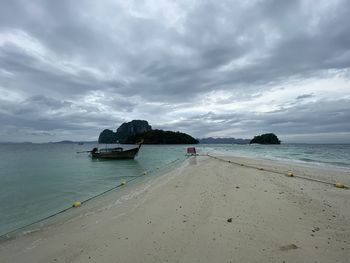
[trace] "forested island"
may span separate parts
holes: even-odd
[[[133,121],[124,123],[114,132],[112,130],[106,129],[100,134],[98,141],[100,143],[113,143],[130,144],[134,144],[143,139],[145,144],[197,144],[198,140],[187,134],[182,132],[166,131],[157,129],[153,130],[146,120],[134,120]]]
[[[274,133],[267,133],[265,134],[259,135],[254,137],[250,142],[250,144],[256,143],[257,144],[280,144],[281,142],[278,138]]]
[[[145,144],[198,144],[198,140],[189,135],[185,133],[169,131],[159,130],[152,130],[146,132],[137,134],[129,137],[126,141],[125,143],[129,144],[133,144],[136,143],[142,139],[143,139]]]

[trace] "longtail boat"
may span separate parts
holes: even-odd
[[[139,146],[131,149],[125,150],[121,147],[111,148],[102,149],[94,148],[93,149],[90,153],[90,154],[92,158],[109,159],[134,159],[135,157],[138,153],[143,141],[139,142]]]

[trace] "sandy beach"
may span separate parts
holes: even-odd
[[[84,206],[74,210],[74,216],[33,233],[0,243],[0,262],[131,262],[349,262],[350,254],[350,190],[337,188],[332,185],[285,175],[291,170],[296,175],[332,183],[339,181],[350,186],[350,172],[334,169],[330,170],[320,167],[308,167],[292,163],[223,156],[219,159],[201,156],[190,158],[177,168],[164,174],[133,185],[127,185],[118,194],[112,193],[95,201],[99,204],[90,210]]]

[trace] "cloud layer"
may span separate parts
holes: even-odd
[[[347,20],[350,15],[350,4],[346,1],[302,1],[253,0],[229,1],[105,1],[25,1],[18,0],[0,2],[0,135],[2,141],[51,141],[64,139],[85,140],[94,140],[103,128],[114,129],[124,121],[135,119],[147,119],[153,127],[180,130],[198,137],[215,136],[250,137],[261,132],[276,132],[284,141],[317,142],[350,142],[350,85],[350,25]]]

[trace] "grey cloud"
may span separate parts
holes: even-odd
[[[348,67],[349,57],[336,59],[333,53],[343,54],[348,48],[344,45],[334,51],[334,44],[339,42],[340,34],[333,34],[325,40],[324,35],[340,21],[326,21],[318,28],[321,32],[315,36],[309,34],[301,28],[292,27],[290,19],[298,19],[308,24],[308,16],[301,13],[299,2],[283,3],[272,1],[261,3],[245,11],[251,13],[254,18],[252,23],[246,23],[243,14],[239,14],[239,6],[226,2],[219,4],[204,2],[189,12],[184,20],[185,35],[178,34],[175,30],[163,28],[160,24],[151,19],[142,19],[128,16],[120,9],[114,8],[115,16],[121,16],[121,22],[126,22],[130,33],[126,33],[118,27],[112,32],[105,31],[89,21],[89,17],[85,17],[73,11],[79,7],[70,1],[51,4],[43,3],[41,7],[52,21],[46,26],[36,21],[30,23],[30,32],[57,54],[65,56],[82,56],[87,63],[95,62],[95,66],[106,68],[115,62],[122,64],[127,77],[135,80],[128,83],[123,92],[127,94],[138,93],[150,100],[164,98],[171,100],[179,100],[184,92],[196,94],[218,88],[223,89],[237,89],[238,84],[261,84],[282,80],[287,77],[309,74],[319,70]],[[228,72],[216,72],[217,68],[254,51],[267,52],[263,49],[266,37],[253,22],[276,28],[282,37],[271,54],[257,63],[243,69],[234,69]],[[72,80],[62,85],[72,87],[78,91],[92,89],[86,76],[75,76],[59,75],[58,78]],[[166,45],[171,46],[175,44],[190,51],[184,59],[166,49]],[[159,37],[164,46],[155,48],[151,45]],[[97,89],[106,89],[108,85],[102,81],[96,83]],[[343,8],[340,16],[335,19],[340,20],[348,14]],[[238,44],[239,36],[248,39],[244,44]],[[27,10],[23,15],[25,21],[30,18]],[[349,32],[349,28],[344,26],[340,33]],[[141,64],[145,65],[139,72],[136,66]],[[43,81],[35,79],[40,85],[44,85]],[[118,86],[124,80],[115,80]],[[91,3],[81,8],[89,8]],[[251,92],[247,88],[241,92]],[[110,36],[121,36],[113,39]],[[53,78],[54,84],[58,80]],[[23,23],[26,29],[28,24]],[[289,16],[284,15],[287,11]],[[128,41],[128,45],[123,44]]]
[[[34,130],[38,130],[40,134],[50,134],[51,131],[60,130],[73,131],[87,133],[96,138],[102,127],[112,127],[123,121],[123,120],[105,113],[99,113],[98,110],[90,106],[87,108],[82,105],[74,105],[74,103],[67,101],[62,101],[42,96],[35,96],[20,102],[8,102],[0,100],[1,104],[0,109],[0,120],[3,129],[16,127],[21,130],[28,130],[33,134],[37,134]]]
[[[272,112],[265,114],[248,113],[222,114],[217,114],[210,112],[206,114],[191,117],[162,128],[175,129],[178,127],[199,137],[201,136],[204,129],[207,133],[221,131],[221,136],[244,137],[249,138],[259,133],[268,132],[275,132],[281,136],[281,138],[290,134],[337,133],[349,133],[350,129],[350,124],[346,120],[350,119],[350,99],[343,99],[335,101],[322,101],[312,102],[302,105],[298,105],[282,110]]]
[[[292,79],[322,78],[329,75],[332,70],[350,70],[350,25],[347,21],[350,14],[350,5],[347,1],[323,2],[308,9],[305,1],[279,1],[275,0],[244,2],[238,1],[202,1],[193,3],[174,3],[179,6],[177,22],[170,23],[167,16],[144,13],[137,15],[131,12],[135,3],[139,13],[143,4],[130,2],[131,8],[126,8],[123,2],[106,0],[102,2],[90,1],[31,1],[3,1],[0,5],[0,32],[23,32],[42,45],[48,52],[45,59],[33,51],[25,50],[11,41],[0,46],[0,69],[11,74],[0,78],[0,88],[16,91],[23,97],[19,105],[7,105],[7,109],[0,107],[2,125],[24,126],[47,131],[51,129],[76,130],[94,126],[113,125],[118,121],[122,121],[121,117],[111,116],[94,105],[79,105],[80,100],[94,91],[99,91],[107,95],[98,102],[114,112],[154,114],[171,114],[174,110],[196,102],[202,95],[214,91],[229,91],[238,96],[217,100],[218,104],[252,99],[278,85],[282,86]],[[281,105],[280,110],[269,114],[234,113],[192,116],[162,127],[183,129],[200,136],[224,130],[228,127],[244,134],[250,129],[264,130],[273,127],[282,132],[324,131],[329,132],[343,130],[340,118],[348,116],[349,108],[335,114],[332,102],[322,106],[314,105],[316,109],[299,104],[313,95],[306,91],[288,105]],[[315,123],[313,128],[307,128],[306,122],[314,123],[312,119],[301,118],[306,112],[313,116],[321,114],[339,122]],[[62,66],[62,62],[78,63],[71,72]],[[143,104],[134,100],[135,95],[142,99]],[[147,106],[148,101],[160,106]],[[44,113],[38,111],[41,106]],[[328,6],[322,7],[325,2]]]
[[[53,68],[46,64],[20,51],[15,51],[12,47],[10,51],[3,48],[0,51],[0,67],[12,73],[16,76],[16,80],[8,79],[0,80],[0,84],[5,87],[11,87],[24,92],[28,92],[29,96],[32,93],[36,94],[47,93],[57,94],[62,93],[66,95],[70,93],[79,92],[95,88],[86,75],[82,78],[65,73],[56,68]]]
[[[300,95],[295,98],[298,100],[302,100],[308,98],[314,97],[314,94],[302,94],[304,95]]]

